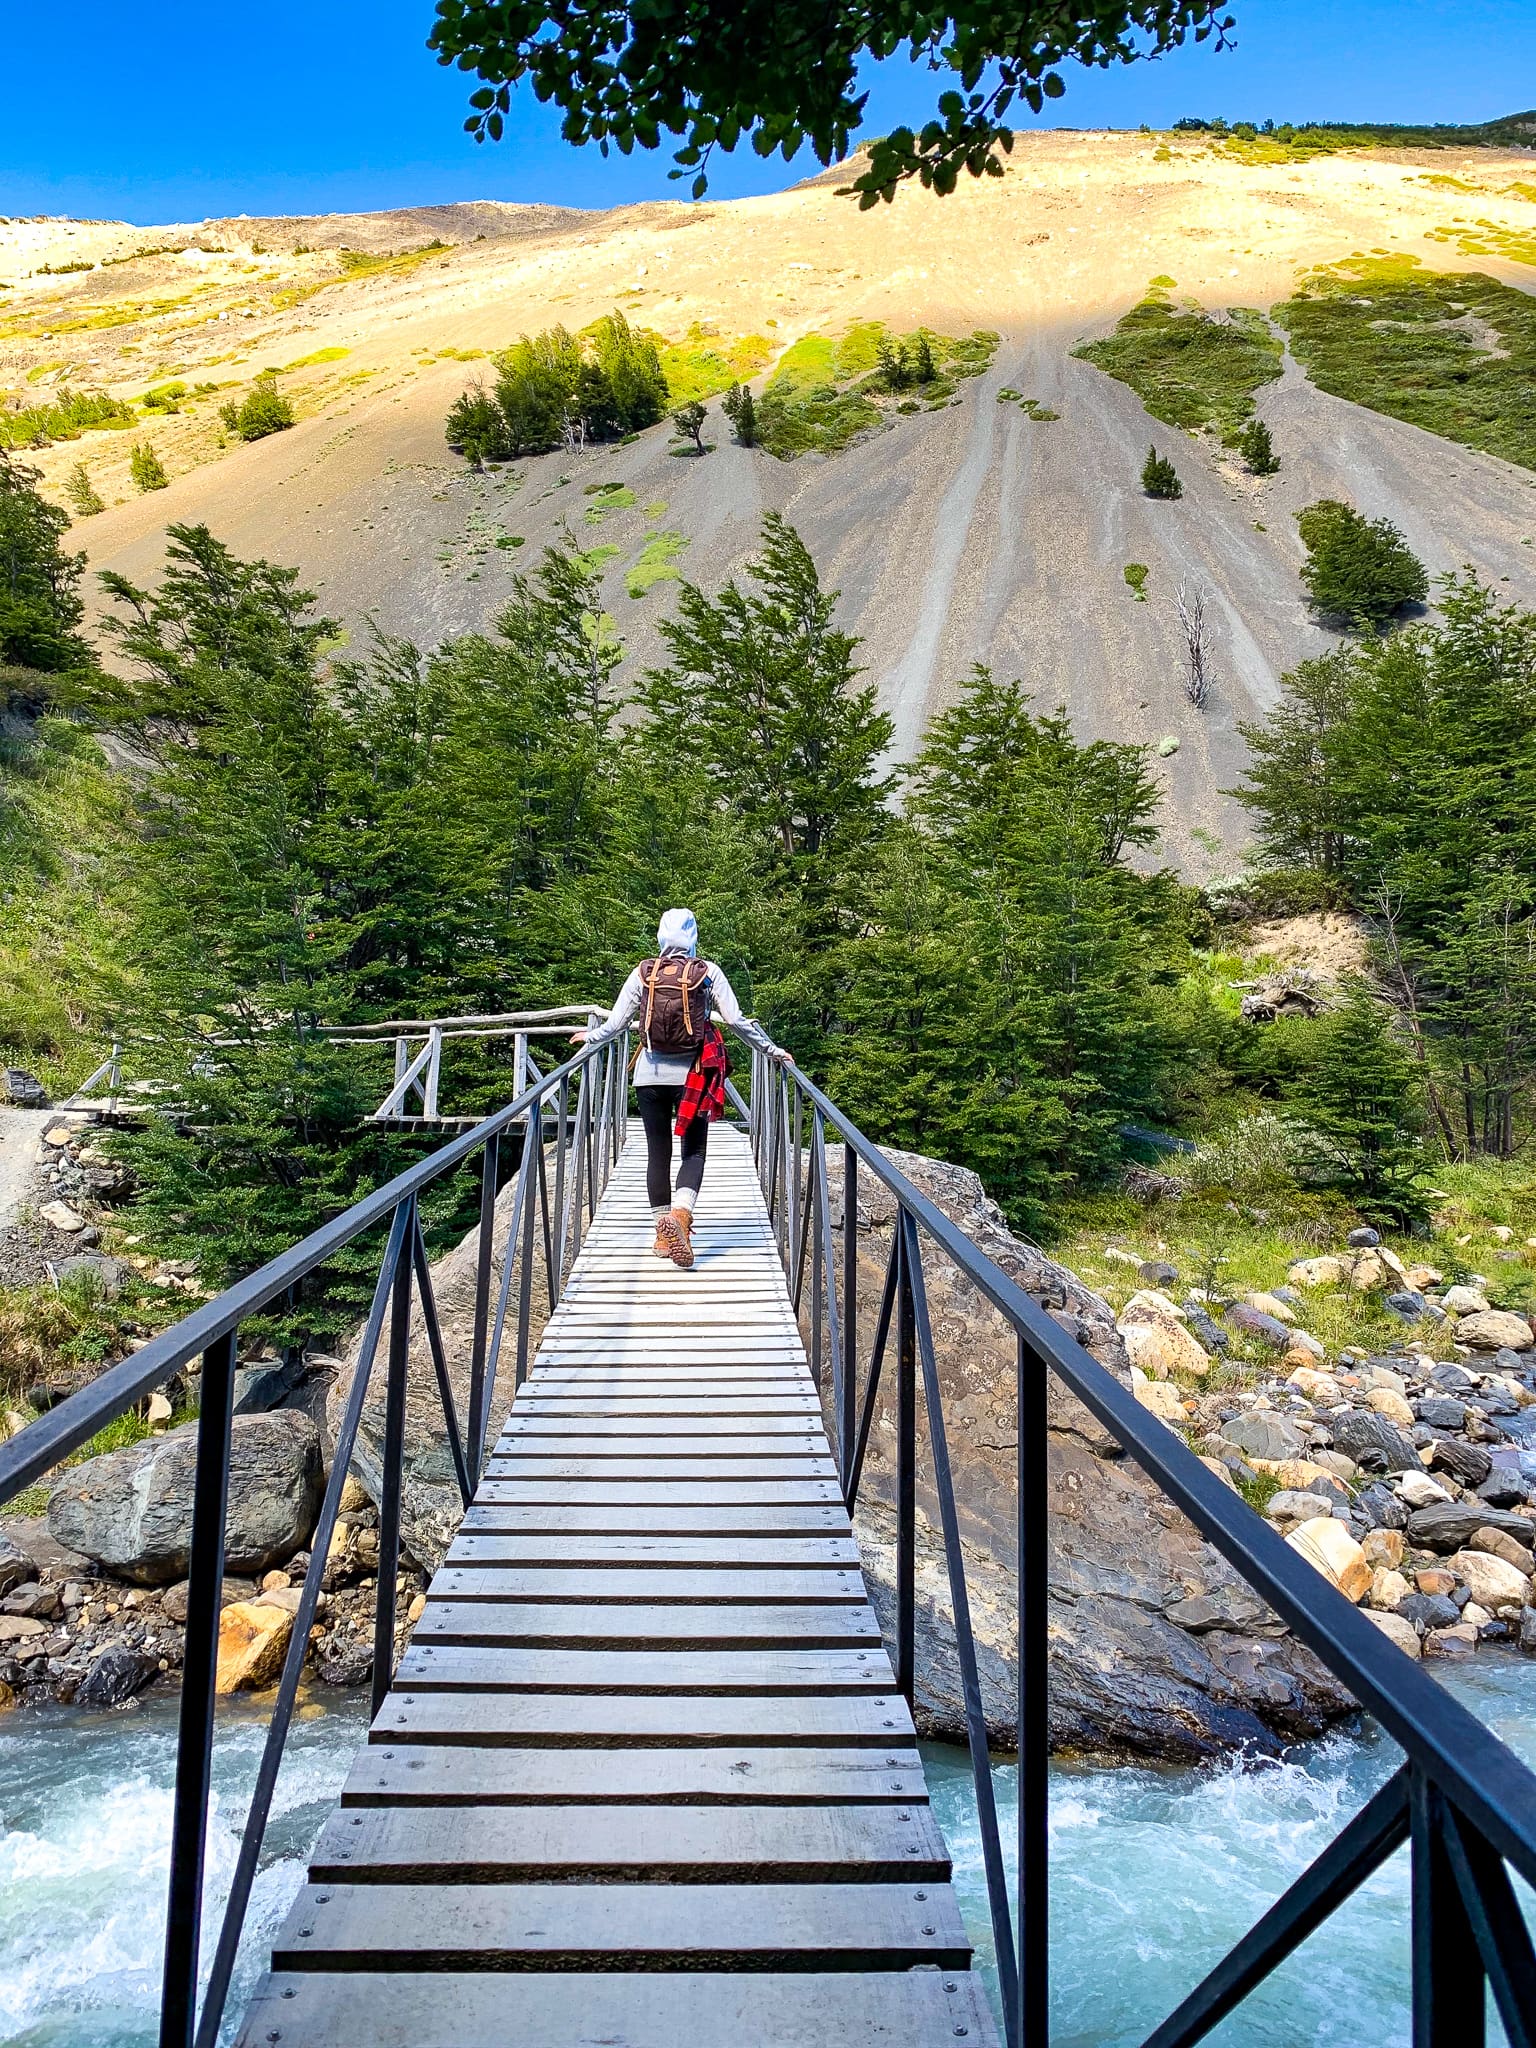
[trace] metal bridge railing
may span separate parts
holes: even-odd
[[[853,1511],[882,1380],[894,1379],[896,1550],[895,1671],[910,1706],[913,1698],[919,1405],[926,1422],[931,1484],[944,1546],[1008,2048],[1045,2048],[1048,2040],[1048,1587],[1047,1384],[1054,1373],[1402,1748],[1406,1761],[1306,1871],[1148,2037],[1144,2048],[1187,2048],[1210,2032],[1405,1841],[1411,1845],[1411,1982],[1414,2048],[1476,2048],[1485,2041],[1485,1986],[1491,1990],[1511,2048],[1536,2048],[1536,1956],[1509,1872],[1536,1886],[1536,1776],[1489,1730],[1391,1642],[1060,1327],[892,1164],[802,1073],[755,1054],[749,1110],[754,1156],[798,1310],[809,1318],[812,1367],[828,1408],[845,1501]],[[1018,1401],[1018,1886],[1010,1897],[994,1796],[940,1383],[923,1276],[924,1244],[955,1265],[1016,1332]],[[861,1391],[857,1284],[858,1183],[863,1170],[896,1198],[895,1228]],[[832,1232],[827,1133],[843,1143],[841,1258]]]
[[[542,1249],[549,1306],[559,1298],[626,1131],[628,1037],[624,1035],[578,1055],[537,1079],[506,1105],[100,1375],[97,1380],[0,1445],[0,1505],[43,1476],[100,1430],[200,1356],[201,1388],[159,2037],[161,2048],[215,2048],[297,1693],[341,1496],[386,1325],[385,1412],[371,1704],[376,1714],[393,1676],[408,1355],[414,1289],[419,1289],[427,1340],[459,1489],[467,1506],[483,1466],[500,1361],[510,1345],[516,1385],[527,1375],[537,1253]],[[203,1945],[203,1888],[238,1331],[355,1240],[387,1225],[387,1238],[343,1414],[233,1877],[200,2010],[197,1984]],[[480,1216],[467,1417],[460,1426],[418,1209],[420,1193],[479,1154]],[[499,1286],[492,1291],[502,1141],[513,1133],[521,1140]]]

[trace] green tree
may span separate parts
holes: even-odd
[[[169,477],[152,444],[146,441],[134,444],[130,452],[130,476],[136,488],[143,494],[168,487]]]
[[[1412,1060],[1398,1039],[1389,1010],[1364,983],[1355,982],[1338,1012],[1314,1028],[1310,1063],[1291,1093],[1291,1106],[1300,1120],[1315,1170],[1367,1214],[1402,1226],[1423,1215],[1422,1178],[1426,1161],[1421,1136],[1422,1115]]]
[[[442,62],[479,75],[467,127],[480,140],[501,140],[515,84],[528,77],[537,98],[561,107],[565,140],[628,152],[659,147],[663,134],[682,138],[672,176],[690,178],[693,197],[703,196],[711,157],[749,138],[757,155],[791,158],[806,142],[823,165],[843,161],[863,120],[868,97],[862,66],[904,50],[952,83],[938,94],[936,113],[918,132],[899,126],[869,145],[869,166],[851,183],[863,207],[892,197],[899,182],[914,177],[939,194],[952,191],[961,173],[1001,175],[1000,153],[1012,148],[1009,111],[1021,102],[1035,113],[1065,90],[1062,67],[1072,61],[1101,67],[1164,54],[1192,38],[1222,46],[1233,21],[1211,0],[1053,0],[1024,17],[998,0],[968,0],[944,13],[920,17],[897,5],[724,5],[722,0],[667,0],[662,6],[560,9],[543,0],[439,0],[431,43]]]
[[[725,393],[721,402],[723,411],[734,427],[739,444],[749,448],[757,445],[759,436],[756,409],[752,392],[747,385],[736,381]]]
[[[67,514],[40,496],[41,473],[0,451],[0,686],[10,704],[40,704],[55,692],[46,679],[80,667],[89,661],[88,649],[76,630],[84,614],[78,587],[85,557],[65,552],[60,543],[70,524]]]
[[[463,392],[450,409],[445,424],[445,438],[449,445],[460,450],[474,469],[480,469],[486,461],[504,461],[515,452],[503,415],[495,398],[478,384]]]
[[[1271,431],[1264,421],[1255,416],[1248,421],[1238,433],[1234,445],[1251,472],[1256,475],[1265,476],[1276,473],[1281,465],[1274,451]]]
[[[1343,621],[1359,629],[1379,632],[1408,604],[1423,599],[1429,587],[1426,572],[1397,527],[1385,517],[1371,522],[1351,507],[1337,500],[1321,500],[1303,509],[1296,517],[1307,555],[1301,574],[1311,602],[1321,616]]]
[[[220,415],[227,429],[242,441],[253,441],[294,426],[295,413],[291,402],[280,392],[272,375],[268,374],[257,378],[242,402],[230,401],[220,408]]]
[[[1340,782],[1348,761],[1349,728],[1358,682],[1358,658],[1354,650],[1342,648],[1304,662],[1282,678],[1280,702],[1267,718],[1238,727],[1251,755],[1244,783],[1235,793],[1257,821],[1260,857],[1268,866],[1306,868],[1326,877],[1340,877],[1345,863],[1348,811]]]
[[[623,312],[615,311],[599,319],[590,333],[591,353],[611,392],[619,432],[637,432],[664,419],[668,408],[668,391],[655,339],[632,331]],[[589,426],[589,431],[597,435],[600,430]]]
[[[905,346],[889,334],[881,333],[876,342],[877,372],[885,389],[893,394],[905,389],[912,381],[912,371]]]
[[[76,516],[82,518],[92,516],[104,510],[106,505],[91,480],[83,460],[75,464],[66,479],[65,490]]]
[[[695,401],[676,410],[672,416],[674,426],[681,437],[692,440],[697,454],[702,455],[704,448],[702,436],[707,413],[706,406],[701,402]]]
[[[926,386],[934,381],[937,371],[930,339],[926,331],[920,330],[915,339],[911,361],[912,381],[919,386]]]
[[[1166,500],[1176,500],[1182,496],[1182,485],[1172,461],[1159,455],[1154,446],[1150,448],[1141,472],[1141,487],[1146,496]]]

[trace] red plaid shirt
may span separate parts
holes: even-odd
[[[675,1133],[681,1139],[696,1119],[701,1117],[707,1122],[720,1120],[725,1110],[725,1084],[730,1068],[723,1037],[717,1026],[710,1024],[696,1060],[686,1079],[675,1123]]]

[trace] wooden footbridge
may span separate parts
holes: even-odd
[[[995,2038],[903,1700],[874,1615],[747,1139],[725,1128],[714,1135],[691,1273],[654,1258],[640,1146],[624,1148],[567,1285],[389,1692],[317,1849],[239,2036],[243,2048],[360,2041],[460,2048],[482,2043],[691,2048],[770,2042],[988,2043]]]
[[[995,2045],[1049,2048],[1049,1382],[1078,1399],[1402,1748],[1401,1766],[1226,1954],[1193,1927],[1190,1991],[1143,2048],[1194,2048],[1404,1843],[1410,1847],[1411,1994],[1415,2048],[1481,2048],[1492,2004],[1512,2048],[1536,2048],[1536,1957],[1511,1874],[1536,1886],[1536,1776],[1313,1569],[920,1191],[806,1077],[756,1050],[742,1124],[714,1134],[690,1273],[653,1258],[639,1147],[625,1146],[626,1048],[612,1040],[539,1075],[510,1101],[0,1444],[0,1504],[35,1482],[176,1373],[199,1372],[200,1403],[159,2034],[166,2048],[839,2048]],[[369,1234],[386,1240],[216,1939],[203,1939],[215,1685],[239,1331]],[[247,1916],[362,1407],[384,1364],[372,1726],[253,1994]],[[935,1256],[1017,1336],[1018,1871],[1009,1873],[996,1809],[924,1256]],[[944,1556],[986,1891],[997,2006],[973,1961],[913,1737],[919,1508]],[[464,1515],[398,1670],[395,1628],[413,1311],[418,1303]],[[477,1162],[481,1182],[473,1335],[468,1361],[446,1356],[418,1205],[423,1192]],[[871,1608],[850,1520],[877,1415],[896,1524],[890,1656]],[[877,1186],[890,1231],[883,1282],[861,1300],[860,1195]],[[393,1116],[418,1084],[431,1120],[433,1025],[420,1080],[400,1045]],[[515,1394],[495,1439],[498,1361]],[[1106,1950],[1102,1966],[1135,1975],[1136,1956]],[[549,1319],[533,1351],[537,1296]]]

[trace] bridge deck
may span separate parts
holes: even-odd
[[[882,1644],[747,1144],[734,1130],[713,1133],[692,1274],[652,1258],[640,1145],[626,1146],[572,1276],[384,1704],[323,1835],[239,2034],[240,2047],[462,2048],[517,2042],[535,2048],[744,2048],[771,2043],[991,2044],[996,2036],[951,1888],[949,1855],[931,1813],[912,1723]]]

